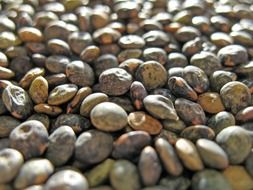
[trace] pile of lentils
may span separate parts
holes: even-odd
[[[0,155],[0,190],[170,190],[253,190],[253,21],[253,9],[252,0],[94,0],[0,0]]]

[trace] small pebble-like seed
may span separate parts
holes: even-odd
[[[207,91],[209,88],[209,80],[207,76],[203,70],[198,67],[194,66],[189,65],[191,66],[186,66],[184,69],[183,77],[185,80],[193,89],[195,91],[198,93],[202,93]]]
[[[66,75],[63,73],[58,73],[60,74],[55,74],[46,76],[45,79],[47,80],[50,87],[52,86],[54,87],[58,85],[65,84],[66,84],[68,80]]]
[[[130,89],[130,96],[136,109],[139,110],[143,108],[143,100],[148,94],[144,86],[141,82],[137,81],[135,81],[131,84]]]
[[[52,130],[54,130],[64,125],[71,127],[76,134],[78,134],[85,130],[89,129],[91,125],[89,120],[86,118],[78,114],[61,114],[56,118],[53,128],[52,126]]]
[[[175,108],[179,117],[187,124],[194,124],[192,125],[205,124],[206,122],[206,117],[204,112],[201,106],[198,104],[189,100],[181,98],[177,98],[175,102]]]
[[[120,38],[118,42],[121,47],[127,49],[143,48],[145,44],[145,41],[140,36],[134,35],[125,35]]]
[[[246,122],[253,120],[253,106],[248,106],[250,107],[247,107],[243,109],[236,114],[236,121],[243,123]]]
[[[75,95],[78,89],[78,87],[74,84],[64,84],[56,87],[49,93],[48,100],[48,104],[51,105],[55,106],[60,105],[67,102],[72,99]]]
[[[99,77],[99,82],[100,88],[102,92],[108,95],[116,96],[125,94],[129,89],[133,79],[131,75],[123,69],[119,68],[113,68],[103,71]]]
[[[127,160],[117,160],[114,164],[112,169],[110,173],[110,182],[115,190],[139,190],[141,186],[137,168],[136,167],[134,164]]]
[[[3,67],[7,67],[9,64],[8,59],[6,55],[7,54],[5,54],[2,52],[0,52],[0,66]]]
[[[237,126],[231,126],[222,130],[216,137],[216,141],[224,150],[227,153],[229,161],[232,164],[239,164],[243,162],[249,154],[251,150],[252,146],[252,141],[251,137],[247,131],[241,127]]]
[[[212,90],[214,90],[214,91],[219,93],[221,88],[226,84],[229,82],[234,81],[237,79],[237,75],[234,73],[229,71],[219,70],[211,74],[209,81],[210,79],[210,85]]]
[[[14,45],[15,45],[15,43],[17,39],[17,38],[12,32],[4,31],[5,32],[1,32],[0,35],[0,47],[1,49],[5,49],[10,47]]]
[[[205,165],[206,165],[209,167],[217,169],[225,169],[227,166],[228,168],[229,163],[227,155],[223,149],[217,144],[214,142],[210,140],[204,139],[200,139],[196,142],[196,146],[199,153]]]
[[[192,184],[193,190],[204,190],[202,189],[209,190],[214,190],[212,189],[219,190],[232,190],[232,188],[230,185],[228,180],[219,172],[215,170],[210,169],[206,169],[195,174],[194,175],[192,179]],[[202,182],[204,181],[205,183]]]
[[[246,63],[248,60],[248,56],[246,48],[240,45],[228,45],[219,50],[219,53],[218,51],[217,55],[223,65],[224,64],[226,66],[233,66],[238,65],[242,63]]]
[[[26,162],[24,164],[21,168],[14,182],[14,184],[15,188],[20,189],[22,189],[32,185],[36,185],[43,184],[49,177],[53,172],[54,170],[54,168],[50,161],[46,159],[34,159]]]
[[[43,104],[38,104],[34,106],[34,111],[36,111],[38,113],[42,113],[52,116],[56,116],[62,113],[63,110],[58,106],[54,106],[42,103]]]
[[[204,125],[195,125],[187,127],[180,133],[181,138],[182,137],[188,139],[194,142],[201,138],[210,139],[210,140],[214,139],[215,135],[214,131],[210,128]]]
[[[37,67],[35,68],[34,68],[28,71],[20,81],[19,83],[21,87],[25,89],[29,88],[29,87],[33,80],[39,76],[43,76],[45,74],[45,70],[46,69]]]
[[[83,100],[83,101],[80,108],[80,114],[84,116],[89,117],[90,115],[91,110],[97,105],[100,103],[108,101],[109,99],[107,95],[103,93],[94,93],[89,95]]]
[[[73,61],[69,63],[66,68],[66,73],[67,77],[70,81],[70,82],[79,86],[84,86],[82,87],[91,86],[94,84],[95,78],[94,72],[91,67],[87,63],[80,61]]]
[[[137,69],[143,62],[141,59],[130,58],[120,63],[119,68],[121,68],[125,70],[130,73],[130,74],[134,76],[134,74]]]
[[[149,115],[144,112],[138,111],[140,112],[133,112],[129,114],[128,119],[128,124],[135,130],[139,130],[144,131],[150,134],[151,135],[155,135],[159,134],[162,128],[162,126],[159,120],[156,119]]]
[[[5,148],[0,151],[0,168],[1,166],[0,175],[0,183],[3,184],[8,183],[15,178],[19,171],[19,170],[24,162],[24,160],[22,154],[18,151],[14,149],[6,148]],[[0,188],[1,190],[1,186]]]
[[[179,136],[175,133],[164,129],[162,129],[159,135],[156,136],[155,139],[162,138],[168,141],[170,144],[175,145],[177,140],[178,140]]]
[[[147,33],[143,34],[142,38],[143,38],[147,46],[164,47],[170,40],[168,35],[164,32],[160,30],[153,30],[149,31]]]
[[[104,27],[109,23],[109,16],[107,11],[102,9],[101,10],[97,9],[94,9],[94,10],[91,15],[91,21],[90,21],[93,28],[96,29]]]
[[[104,54],[100,56],[92,63],[92,64],[94,71],[97,77],[99,77],[103,71],[104,72],[106,70],[113,68],[118,68],[119,62],[118,64],[118,60],[116,56],[112,54]]]
[[[41,32],[41,31],[36,28],[32,27],[24,27],[18,30],[18,35],[20,39],[24,42],[41,42],[43,40],[43,36]]]
[[[30,52],[34,54],[36,53],[47,54],[48,52],[47,47],[44,43],[36,42],[26,42],[25,46],[28,52]]]
[[[214,115],[209,119],[207,123],[208,127],[212,128],[214,130],[215,134],[217,134],[223,129],[230,126],[234,126],[236,121],[235,122],[235,117],[229,112],[223,111],[221,112],[220,112]]]
[[[78,56],[82,51],[82,50],[86,48],[88,46],[92,44],[92,38],[90,34],[91,33],[85,32],[75,32],[71,33],[68,37],[68,42],[73,52],[77,54]]]
[[[84,49],[83,50],[80,54],[80,59],[85,62],[89,62],[88,63],[92,62],[98,58],[100,54],[101,51],[100,48],[94,45],[91,45],[89,46]]]
[[[77,139],[75,145],[75,155],[76,159],[84,163],[91,164],[95,164],[100,162],[106,159],[111,154],[113,146],[113,140],[111,135],[107,133],[96,130],[93,129],[82,133]]]
[[[7,68],[0,66],[0,79],[10,79],[14,77],[15,75],[15,73],[11,70]]]
[[[179,157],[183,163],[186,168],[193,171],[199,171],[203,169],[204,167],[203,163],[197,150],[194,144],[190,141],[186,139],[180,139],[176,142],[175,147],[176,151]]]
[[[109,179],[109,175],[111,170],[112,170],[113,164],[116,162],[112,159],[109,158],[97,165],[93,168],[87,172],[86,171],[85,175],[88,181],[89,185],[89,187],[95,187],[102,184],[107,180]]]
[[[210,52],[202,51],[199,53],[197,53],[192,56],[190,60],[190,63],[194,66],[198,67],[203,70],[206,74],[208,76],[212,75],[215,71],[220,70],[222,66],[216,54]]]
[[[127,112],[129,112],[129,113],[134,111],[134,106],[132,104],[131,100],[127,97],[109,97],[109,101],[116,104],[120,106]]]
[[[141,58],[142,52],[142,50],[140,49],[128,49],[121,51],[118,55],[117,57],[120,63],[121,62],[122,62],[130,58],[134,58],[136,59]]]
[[[52,73],[64,73],[68,64],[70,63],[70,61],[68,57],[61,55],[52,55],[48,57],[47,58],[45,62],[45,66],[47,69],[48,70]]]
[[[108,27],[104,27],[104,28],[99,29],[95,31],[94,31],[93,35],[93,39],[97,42],[101,44],[110,44],[117,41],[121,36],[121,34],[117,31],[113,29]]]
[[[169,78],[168,83],[169,88],[173,93],[176,97],[180,97],[185,98],[190,100],[195,101],[198,99],[198,95],[197,94],[183,78],[175,76],[173,76]]]
[[[116,131],[120,130],[126,126],[127,124],[127,114],[123,108],[118,105],[114,103],[108,102],[104,102],[95,106],[91,111],[90,116],[92,124],[98,129],[105,131]]]
[[[165,68],[159,63],[155,61],[147,61],[140,65],[136,71],[135,76],[138,81],[142,82],[142,83],[145,87],[148,90],[152,90],[156,88],[161,87],[165,85],[167,81],[167,72]]]
[[[60,55],[62,55],[69,56],[71,53],[69,45],[64,41],[59,39],[52,39],[48,41],[47,46],[49,52],[51,52],[51,54]]]
[[[50,177],[47,181],[45,185],[45,189],[50,190],[63,189],[67,187],[71,189],[72,190],[89,190],[88,182],[86,178],[80,173],[76,171],[69,169],[64,169],[62,170],[57,172]]]
[[[60,166],[66,163],[72,155],[74,151],[76,138],[75,134],[72,128],[68,126],[62,126],[58,128],[49,136],[49,142],[45,157],[49,160],[51,161],[54,166]]]
[[[253,187],[253,179],[245,169],[243,166],[236,165],[232,165],[223,171],[223,174],[230,184],[233,190],[251,190]]]
[[[220,95],[217,93],[211,92],[207,92],[200,95],[199,95],[198,99],[198,103],[200,104],[204,111],[205,111],[212,114],[218,113],[225,110],[225,108],[222,102]]]
[[[167,56],[166,51],[161,48],[152,47],[150,48],[146,48],[143,52],[143,58],[145,61],[152,60],[156,61],[163,65],[167,62]]]
[[[242,109],[245,108],[250,105],[251,99],[251,94],[249,88],[244,84],[240,82],[236,81],[232,81],[227,83],[222,87],[220,91],[220,95],[222,99],[224,105],[227,110],[231,110],[232,113],[235,114]]]
[[[13,117],[5,115],[1,115],[3,116],[0,116],[0,136],[1,138],[6,137],[8,137],[12,130],[16,128],[21,122]]]
[[[184,122],[182,120],[178,119],[179,120],[163,120],[162,123],[164,129],[177,133],[179,133],[186,128],[186,126]]]
[[[210,36],[210,38],[211,42],[215,44],[216,46],[223,47],[233,44],[233,40],[234,42],[233,38],[226,33],[222,32],[216,32],[214,33]]]
[[[8,85],[4,90],[2,94],[2,97],[4,104],[10,113],[15,117],[19,119],[24,119],[31,115],[32,111],[32,101],[26,91],[20,87],[12,85]]]
[[[40,122],[35,120],[31,120],[22,123],[18,126],[11,132],[9,137],[10,139],[10,147],[19,150],[23,155],[25,159],[28,159],[34,157],[41,156],[45,151],[48,145],[48,134],[47,130],[44,125]]]
[[[162,178],[159,183],[161,185],[166,188],[166,190],[168,189],[173,190],[186,190],[190,187],[191,183],[191,181],[187,178],[183,176],[174,177],[168,176],[163,178]]]
[[[67,108],[67,113],[72,113],[78,110],[79,112],[78,108],[79,109],[82,102],[86,97],[92,93],[92,89],[89,87],[83,87],[79,89],[75,96],[68,105]]]
[[[143,183],[146,186],[150,186],[155,185],[158,181],[160,177],[162,170],[161,164],[159,160],[158,156],[155,150],[151,146],[147,146],[142,150],[138,164],[139,173]]]
[[[13,23],[12,19],[8,18],[6,14],[6,17],[5,15],[1,15],[0,26],[0,30],[1,32],[8,31],[14,31],[16,27],[14,21]]]
[[[158,138],[155,142],[155,147],[161,160],[163,164],[163,165],[168,173],[169,174],[173,176],[178,176],[182,174],[183,168],[175,151],[173,147],[169,142],[162,138]]]
[[[117,159],[132,159],[140,154],[142,149],[146,146],[150,145],[151,141],[151,137],[150,136],[147,132],[141,131],[133,131],[123,134],[114,142],[112,156]]]
[[[46,79],[44,77],[40,76],[36,78],[35,78],[31,84],[29,90],[29,94],[32,99],[36,104],[45,103],[47,101],[48,95],[48,83]]]
[[[172,101],[164,96],[160,95],[148,95],[143,99],[143,103],[145,108],[150,114],[159,119],[168,119],[177,120],[178,118],[176,111],[172,102]]]
[[[50,121],[51,123],[49,116],[48,116],[45,114],[34,113],[34,114],[30,116],[27,120],[27,121],[30,120],[36,120],[41,122],[42,123],[43,123],[47,130],[48,128],[49,130],[50,125]]]

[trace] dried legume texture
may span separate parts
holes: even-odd
[[[253,41],[253,9],[252,0],[140,0],[136,1],[118,0],[2,0],[0,6],[0,189],[51,190],[60,189],[89,190],[253,190],[253,185]]]

